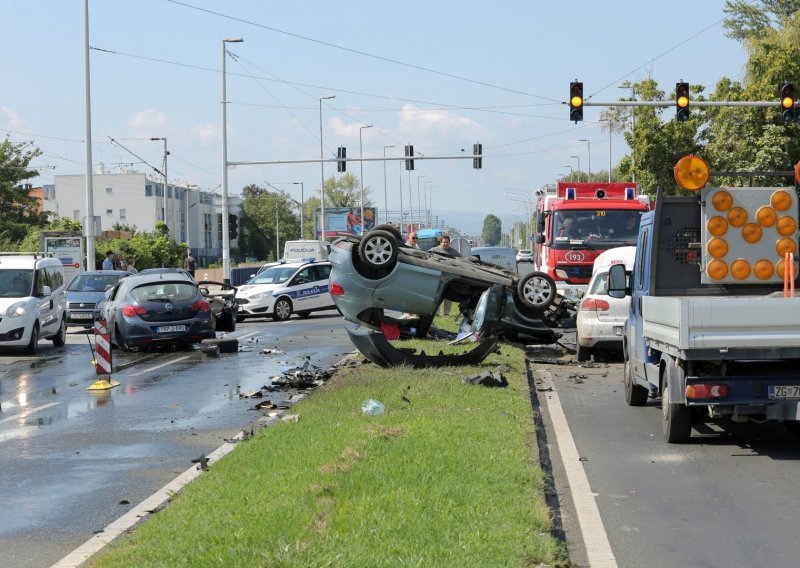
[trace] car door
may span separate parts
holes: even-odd
[[[316,283],[320,290],[319,299],[319,306],[323,308],[328,307],[335,307],[330,291],[329,284],[331,269],[331,265],[316,265],[315,267],[316,279],[315,277]]]
[[[106,293],[106,299],[101,303],[100,316],[101,319],[106,321],[106,326],[108,330],[113,330],[115,320],[117,304],[116,297],[123,297],[121,290],[123,288],[124,281],[120,281]]]
[[[65,317],[66,303],[66,287],[64,283],[63,267],[54,265],[47,268],[48,277],[50,282],[52,298],[52,309],[57,323],[61,321]]]
[[[649,294],[649,282],[650,258],[649,251],[652,225],[642,228],[637,246],[635,263],[631,283],[632,292],[630,306],[631,316],[628,321],[627,339],[630,346],[628,353],[631,360],[631,367],[635,375],[645,378],[646,346],[643,337],[643,322],[642,309],[643,297]]]
[[[49,276],[45,267],[40,267],[35,270],[34,281],[34,296],[36,299],[36,308],[40,331],[40,336],[44,337],[53,333],[57,328],[57,314],[55,313],[52,292],[45,294],[45,287],[51,289]]]
[[[295,311],[303,311],[318,308],[320,303],[318,286],[315,281],[314,266],[307,266],[302,268],[292,277],[287,291],[293,302]]]

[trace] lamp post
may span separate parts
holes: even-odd
[[[527,237],[529,242],[532,234],[532,219],[534,208],[533,200],[530,193],[528,191],[511,188],[504,188],[508,193],[515,194],[520,197],[524,196],[525,198],[524,202],[527,210],[527,217],[528,233]],[[514,199],[507,194],[505,199]],[[516,199],[520,202],[522,200]]]
[[[635,151],[635,139],[634,143],[631,149],[632,176],[632,180],[635,184],[636,180],[635,173],[636,168]],[[631,99],[635,101],[635,85],[628,84],[618,85],[618,88],[627,89],[631,89]],[[635,137],[635,107],[631,107],[632,119],[632,131]]]
[[[563,168],[569,168],[570,172],[569,179],[570,181],[574,181],[573,177],[574,177],[573,173],[574,171],[572,166],[570,165],[564,165]]]
[[[388,203],[387,184],[386,159],[386,149],[396,147],[393,145],[387,145],[383,147],[383,153],[384,161],[383,159],[384,179],[384,203],[385,219],[385,223],[389,224],[388,211]],[[402,218],[401,220],[401,227],[402,225]]]
[[[432,180],[427,180],[423,182],[423,196],[425,204],[425,215],[424,215],[426,226],[429,227],[430,225],[429,220],[430,214],[428,194],[428,184],[433,183]]]
[[[608,178],[608,182],[611,183],[612,177],[612,123],[610,119],[606,118],[607,119],[601,119],[600,122],[606,122],[608,126],[609,136],[609,157]]]
[[[587,176],[587,182],[592,181],[590,180],[591,172],[591,153],[590,140],[586,139],[579,139],[580,142],[586,142],[587,144],[588,155]]]
[[[89,15],[89,0],[84,0],[84,65],[85,69],[84,78],[85,104],[85,138],[86,166],[85,170],[86,186],[85,197],[86,215],[84,225],[84,231],[86,238],[86,270],[95,270],[96,266],[93,188],[92,155],[91,110],[90,69]]]
[[[321,179],[321,186],[320,190],[321,198],[321,225],[320,240],[325,241],[325,208],[324,185],[324,181],[323,146],[323,133],[322,110],[322,101],[335,98],[335,94],[329,96],[321,97],[319,100],[319,113],[320,135],[320,157]]]
[[[304,182],[293,182],[294,185],[300,185],[301,187],[300,215],[301,219],[300,218],[301,224],[301,237],[300,235],[301,240],[305,238],[304,227]]]
[[[433,226],[432,203],[432,190],[440,186],[434,186],[432,185],[428,187],[429,194],[428,199],[428,226],[431,227]]]
[[[576,155],[573,155],[569,157],[577,160],[578,183],[582,180],[580,178],[581,176],[580,157]]]
[[[361,225],[360,234],[363,235],[365,227],[364,208],[364,188],[363,165],[363,159],[360,162],[360,189],[361,187],[360,196],[360,219]],[[372,124],[359,127],[359,140],[360,158],[363,158],[362,137],[362,132],[364,129],[371,128]]]
[[[163,174],[164,181],[163,196],[163,200],[162,215],[163,219],[169,227],[167,200],[168,196],[167,191],[168,184],[167,169],[167,158],[169,154],[167,147],[167,137],[151,137],[149,141],[163,141],[164,145]]]
[[[230,255],[230,243],[228,209],[228,184],[227,171],[228,167],[227,152],[227,116],[226,109],[227,105],[226,94],[226,43],[239,43],[244,41],[240,38],[222,39],[222,155],[222,246],[223,268],[223,282],[229,285],[231,276]]]
[[[420,196],[420,179],[424,177],[428,177],[424,174],[418,176],[418,214],[421,219],[422,203]],[[413,218],[412,220],[412,226],[413,224]],[[419,225],[418,228],[419,230]]]

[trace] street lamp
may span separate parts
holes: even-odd
[[[239,43],[244,41],[242,38],[222,39],[222,155],[222,231],[223,283],[230,285],[231,270],[230,261],[230,242],[228,216],[228,184],[227,171],[228,167],[227,152],[227,121],[226,108],[227,104],[226,95],[226,43]]]
[[[428,195],[429,197],[428,189],[428,185],[434,182],[431,180],[427,180],[423,182],[423,196],[425,204],[425,216],[426,226],[430,226],[429,218],[430,216],[429,202]]]
[[[634,143],[631,148],[631,164],[632,180],[635,184],[636,180],[635,173],[636,169],[635,150],[635,139]],[[635,101],[635,85],[628,84],[626,83],[618,86],[618,88],[631,90],[631,99]],[[632,121],[632,131],[635,136],[635,106],[631,107]]]
[[[579,139],[579,142],[586,142],[587,144],[588,154],[587,177],[587,182],[591,181],[590,177],[591,175],[591,153],[590,140],[586,139]]]
[[[420,179],[424,177],[428,177],[424,174],[418,176],[418,215],[421,219],[422,203],[420,197]],[[412,226],[413,224],[413,218],[412,220]],[[419,230],[419,225],[418,228]]]
[[[579,182],[580,182],[581,171],[580,164],[580,157],[576,155],[573,155],[569,157],[577,160],[578,183]]]
[[[612,121],[608,118],[600,119],[600,122],[606,122],[608,127],[609,135],[609,157],[608,178],[608,182],[611,183],[612,177],[611,179],[612,173]]]
[[[385,223],[389,224],[388,211],[388,203],[387,184],[386,161],[386,149],[396,147],[393,145],[387,145],[383,147],[383,153],[384,161],[383,159],[384,179],[384,201],[385,219]],[[402,221],[401,224],[402,227]]]
[[[167,221],[168,217],[167,198],[167,187],[168,183],[167,172],[167,157],[169,153],[167,149],[167,137],[151,137],[150,141],[164,141],[163,177],[164,179],[162,216],[169,227],[169,223]],[[188,228],[187,230],[187,244],[188,242]],[[187,221],[188,219],[188,212],[187,214]]]
[[[504,188],[508,193],[515,194],[519,197],[525,196],[526,200],[523,201],[526,205],[528,221],[527,223],[528,227],[528,234],[527,236],[529,241],[532,234],[532,222],[534,207],[533,200],[530,193],[528,191],[511,188]],[[506,195],[506,199],[515,199],[507,195]],[[522,200],[516,199],[520,202]]]
[[[320,238],[323,242],[325,239],[325,207],[324,184],[323,143],[322,103],[322,101],[335,98],[335,94],[329,96],[321,97],[319,100],[319,113],[320,135],[320,157],[321,179],[321,187],[320,191],[321,195],[321,229]]]
[[[428,226],[431,227],[433,226],[432,203],[432,190],[437,188],[440,186],[434,186],[432,185],[428,187]]]
[[[360,184],[361,188],[360,197],[360,219],[361,225],[360,234],[363,235],[365,227],[364,208],[364,188],[363,165],[363,159],[362,136],[362,132],[364,129],[371,128],[372,124],[359,127],[359,132],[360,166],[360,177],[361,175]]]
[[[301,224],[301,240],[305,238],[304,227],[304,182],[293,182],[294,185],[301,185],[301,193],[300,212],[301,220],[300,218]]]
[[[569,180],[574,182],[573,177],[574,177],[573,173],[574,171],[572,166],[570,165],[564,165],[563,168],[569,168],[570,172]]]

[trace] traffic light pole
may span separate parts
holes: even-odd
[[[229,166],[264,165],[293,164],[316,163],[360,162],[384,162],[384,157],[379,157],[375,158],[351,158],[339,159],[335,158],[325,159],[282,160],[266,161],[241,161],[235,162],[231,161],[227,162]],[[428,156],[414,155],[413,161],[434,160],[470,160],[484,158],[483,154],[474,155],[470,154],[461,156]],[[386,157],[385,161],[408,161],[409,157]]]
[[[703,101],[691,100],[689,107],[700,107],[769,107],[773,108],[779,105],[781,101]],[[583,106],[610,107],[675,107],[675,100],[653,101],[622,101],[600,102],[593,102],[588,100],[583,102]]]

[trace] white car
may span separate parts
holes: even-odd
[[[60,259],[32,253],[23,253],[0,256],[0,347],[13,347],[22,348],[25,354],[35,354],[40,336],[52,340],[55,346],[63,346],[66,341],[66,288],[62,263]]]
[[[524,262],[533,263],[533,251],[529,249],[520,249],[516,255],[516,263]]]
[[[286,320],[294,313],[304,318],[315,311],[336,309],[329,290],[329,281],[331,265],[328,261],[293,262],[279,263],[262,270],[237,290],[235,298],[238,307],[237,322],[252,317],[271,317],[277,320]]]
[[[636,247],[629,246],[610,249],[604,252],[596,258],[592,277],[587,287],[587,291],[578,308],[576,323],[576,342],[577,350],[576,357],[578,361],[588,361],[594,350],[622,350],[623,329],[628,316],[630,305],[630,295],[620,299],[613,298],[608,295],[608,271],[613,264],[624,264],[629,278],[635,257]]]

